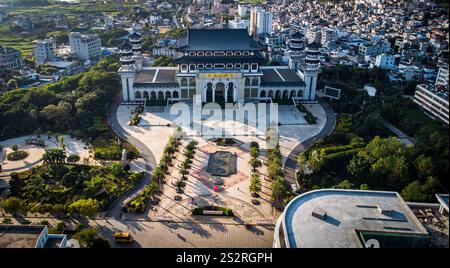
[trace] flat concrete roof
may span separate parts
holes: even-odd
[[[305,85],[304,82],[298,74],[294,71],[290,69],[284,68],[277,68],[275,67],[271,68],[265,67],[261,69],[263,75],[261,81],[261,86],[281,86],[285,85],[288,86],[292,85],[296,85],[300,86]]]
[[[45,226],[28,226],[6,225],[0,225],[0,248],[35,248],[36,244],[41,233],[44,230]]]
[[[330,247],[357,248],[362,246],[357,234],[360,231],[370,231],[390,233],[416,235],[425,235],[429,234],[397,192],[362,191],[353,190],[327,189],[308,192],[297,197],[287,206],[283,215],[283,226],[286,245],[292,248],[326,248]],[[322,219],[311,214],[318,208],[326,212],[326,216]],[[382,214],[381,210],[387,212]]]
[[[135,81],[136,86],[137,85],[174,85],[178,85],[178,80],[177,82],[176,75],[177,69],[175,68],[148,68],[139,72]]]

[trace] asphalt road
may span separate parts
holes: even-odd
[[[300,153],[304,151],[313,145],[317,140],[322,139],[329,135],[333,131],[336,124],[336,117],[332,108],[326,101],[319,99],[319,102],[326,113],[326,122],[324,128],[316,135],[298,144],[290,153],[285,161],[284,170],[285,179],[286,183],[291,190],[291,185],[296,183],[295,172],[297,165],[297,159]]]
[[[116,114],[119,107],[121,103],[121,96],[119,96],[113,104],[110,111],[108,118],[111,127],[116,134],[118,136],[129,143],[134,145],[140,152],[145,163],[146,171],[144,179],[140,181],[136,187],[120,198],[113,203],[110,210],[106,214],[107,217],[112,217],[115,219],[120,219],[122,214],[121,210],[127,201],[134,197],[142,191],[146,185],[150,183],[151,170],[157,165],[156,160],[151,150],[144,144],[139,140],[130,135],[126,130],[122,128],[118,121]]]

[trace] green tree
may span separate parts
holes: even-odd
[[[81,199],[74,202],[68,206],[68,210],[70,214],[79,213],[79,215],[89,217],[93,216],[93,215],[99,211],[100,206],[97,200],[89,198],[90,199]]]
[[[44,163],[47,164],[54,166],[55,165],[60,165],[64,163],[67,157],[66,158],[66,154],[64,150],[60,148],[55,148],[53,149],[46,149],[44,154],[42,158]]]
[[[250,183],[249,188],[249,192],[250,192],[252,196],[257,196],[262,189],[262,186],[260,176],[260,175],[255,173],[253,174],[252,174]]]
[[[6,212],[8,212],[14,215],[19,212],[21,213],[25,213],[27,210],[28,209],[26,204],[25,201],[19,198],[15,197],[7,197],[9,198],[3,200],[0,204]]]

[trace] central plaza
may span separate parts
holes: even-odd
[[[184,160],[183,149],[175,155],[173,164],[166,179],[160,201],[157,205],[153,205],[142,214],[123,213],[122,218],[127,219],[168,220],[186,222],[202,221],[214,222],[218,221],[234,223],[237,217],[242,222],[257,224],[274,224],[278,214],[272,206],[270,183],[267,178],[266,139],[265,133],[260,131],[248,122],[242,123],[234,120],[216,119],[210,121],[208,116],[204,116],[192,121],[192,125],[199,125],[201,129],[220,125],[231,126],[246,131],[230,133],[223,130],[221,138],[233,138],[234,144],[227,146],[220,146],[216,141],[219,137],[207,136],[188,127],[182,127],[181,148],[185,148],[189,141],[194,140],[198,143],[192,166],[186,180],[186,186],[182,194],[177,193],[176,182],[181,176],[179,167]],[[139,126],[130,126],[129,122],[137,105],[122,104],[118,109],[116,114],[119,124],[127,134],[140,141],[152,152],[157,164],[163,156],[164,146],[175,131],[176,123],[180,121],[179,114],[175,115],[171,114],[172,105],[164,107],[148,107],[141,115]],[[326,124],[326,114],[320,104],[305,104],[305,107],[317,117],[317,123],[309,125],[304,119],[304,115],[294,105],[277,105],[279,122],[277,126],[279,136],[278,141],[284,161],[291,151],[300,143],[318,134]],[[258,171],[261,175],[262,189],[258,205],[252,204],[253,198],[249,192],[249,187],[252,169],[249,163],[251,158],[249,146],[251,142],[257,142],[261,149],[259,157],[263,164]],[[236,172],[222,177],[216,176],[208,172],[208,163],[212,155],[217,152],[226,152],[236,157]],[[193,207],[218,206],[229,208],[235,212],[236,218],[223,218],[205,216],[197,217],[192,215]],[[214,189],[218,178],[222,181],[218,189]],[[181,201],[173,200],[176,195],[181,195]],[[257,114],[266,118],[267,114]]]

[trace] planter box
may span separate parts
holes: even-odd
[[[204,210],[203,213],[203,215],[224,215],[224,212],[222,211],[216,211],[208,210]]]

